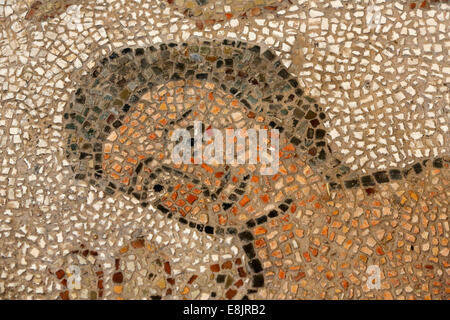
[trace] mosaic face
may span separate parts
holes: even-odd
[[[169,139],[174,129],[180,127],[192,129],[193,120],[202,120],[204,127],[231,128],[275,127],[281,132],[287,159],[291,158],[297,149],[307,149],[312,164],[326,160],[325,132],[319,119],[325,117],[320,108],[310,97],[303,97],[303,91],[270,51],[261,52],[258,46],[247,47],[244,43],[226,41],[222,44],[206,42],[200,45],[175,44],[161,45],[161,49],[124,49],[121,54],[114,53],[102,61],[89,79],[92,88],[79,88],[65,116],[67,131],[75,133],[68,135],[68,156],[75,159],[77,178],[90,178],[91,184],[103,186],[108,194],[114,194],[117,190],[135,196],[145,206],[157,199],[169,197],[167,205],[171,206],[178,203],[180,214],[192,216],[200,212],[201,207],[191,207],[195,202],[204,204],[221,199],[220,210],[232,210],[237,215],[236,208],[232,208],[234,203],[244,202],[246,185],[250,182],[250,175],[256,174],[254,180],[263,179],[257,175],[257,165],[253,168],[222,166],[195,165],[185,168],[175,168],[170,158]],[[292,122],[291,132],[285,131],[285,118]],[[181,184],[186,184],[189,190],[180,189]],[[113,72],[122,70],[124,77]],[[167,186],[168,179],[176,182]],[[283,107],[283,103],[292,103]]]
[[[0,299],[229,299],[448,299],[449,291],[448,239],[449,177],[449,133],[448,1],[414,1],[238,0],[209,1],[171,0],[140,1],[0,0]],[[209,136],[213,130],[265,130],[269,134],[263,140],[277,152],[276,171],[263,175],[261,159],[254,164],[196,163],[195,122],[203,136]],[[176,164],[172,158],[177,141],[172,139],[180,129],[190,134],[188,163]],[[279,148],[271,144],[278,137],[270,130],[279,130]]]

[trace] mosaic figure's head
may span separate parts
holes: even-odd
[[[191,222],[199,229],[211,230],[209,224],[223,226],[223,230],[217,228],[215,233],[235,231],[231,227],[244,223],[247,219],[248,208],[244,208],[249,200],[245,187],[250,183],[271,184],[271,176],[260,175],[261,163],[234,165],[217,163],[212,165],[206,163],[174,164],[171,155],[174,143],[171,138],[175,129],[183,128],[195,134],[194,121],[200,121],[202,134],[209,134],[210,129],[277,129],[280,134],[279,147],[281,170],[288,167],[301,153],[312,165],[326,161],[328,153],[323,122],[325,115],[313,99],[304,96],[297,80],[284,69],[274,52],[244,43],[226,40],[222,42],[203,42],[199,44],[163,44],[158,47],[124,49],[101,60],[82,81],[67,109],[65,116],[68,135],[67,156],[71,159],[77,179],[86,179],[94,186],[100,187],[111,197],[117,192],[132,195],[145,207],[151,205],[163,212]],[[192,159],[196,153],[193,147]]]

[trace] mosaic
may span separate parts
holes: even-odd
[[[92,300],[101,299],[103,295],[103,272],[101,264],[102,263],[97,260],[98,252],[87,249],[83,244],[77,249],[72,251],[61,259],[58,259],[53,266],[48,271],[55,276],[56,280],[59,284],[55,285],[56,289],[60,291],[58,298],[65,300],[88,299]]]
[[[28,12],[24,18],[29,20],[34,19],[41,21],[44,21],[53,18],[62,13],[66,11],[68,7],[76,3],[76,1],[72,0],[61,0],[57,1],[36,1],[32,3]]]
[[[205,27],[210,27],[219,22],[230,21],[231,26],[235,25],[235,19],[244,19],[248,17],[257,17],[266,13],[271,13],[276,15],[277,11],[286,8],[288,4],[292,4],[292,2],[288,0],[252,0],[230,1],[186,0],[167,0],[168,4],[174,6],[174,8],[184,15],[188,17],[196,20],[196,27],[201,30]]]
[[[249,282],[240,258],[226,261],[221,264],[213,264],[198,274],[191,272],[186,272],[182,266],[178,267],[177,263],[171,259],[171,254],[151,243],[146,242],[143,238],[139,238],[119,250],[119,254],[115,261],[116,271],[113,275],[112,280],[114,284],[113,290],[119,300],[123,297],[136,296],[148,297],[154,300],[158,300],[163,298],[174,299],[218,299],[225,298],[229,299],[236,298],[241,299],[248,298],[244,285]]]
[[[0,156],[0,299],[152,299],[193,300],[274,299],[449,299],[450,271],[448,262],[449,154],[448,144],[450,66],[448,62],[450,4],[446,1],[400,1],[206,0],[116,1],[25,1],[0,0]],[[249,160],[254,148],[256,162],[218,162],[217,132],[224,132],[226,147],[237,144],[232,154]],[[178,132],[186,132],[187,162],[174,161]],[[258,130],[259,140],[249,141],[249,150],[239,146],[239,140]],[[207,148],[215,150],[213,162],[206,152]],[[272,152],[265,156],[263,144]]]

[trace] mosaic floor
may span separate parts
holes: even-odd
[[[449,231],[450,157],[449,137],[450,109],[450,1],[314,0],[0,0],[0,299],[421,299],[450,299]],[[172,162],[176,130],[195,133],[197,120],[205,136],[214,130],[239,129],[247,134],[253,128],[275,132],[264,139],[276,150],[276,169],[264,174],[265,164],[196,163],[195,138],[187,144],[195,149],[186,164]],[[279,150],[273,147],[273,139],[279,139]]]

